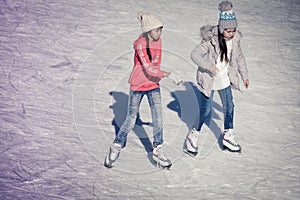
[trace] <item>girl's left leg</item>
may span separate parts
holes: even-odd
[[[233,126],[234,108],[233,97],[232,95],[231,86],[230,86],[226,88],[218,91],[222,102],[224,114],[224,128],[223,137],[222,141],[224,149],[228,149],[231,151],[236,152],[240,152],[241,150],[241,146],[237,143],[234,141],[233,130]]]
[[[224,130],[233,129],[234,110],[234,105],[232,93],[231,86],[229,86],[226,88],[218,91],[218,92],[220,96],[223,107],[224,117]]]
[[[148,101],[150,106],[152,118],[153,126],[153,136],[154,140],[153,143],[153,147],[157,147],[157,146],[162,144],[163,142],[163,125],[162,110],[161,97],[160,88],[158,88],[147,92]]]
[[[153,149],[152,156],[153,160],[157,162],[157,164],[162,166],[163,167],[169,167],[173,164],[172,163],[164,154],[162,149],[163,137],[163,126],[162,111],[161,98],[160,89],[158,88],[147,92],[148,101],[150,106],[152,118],[153,126],[153,139],[154,137],[153,145]]]

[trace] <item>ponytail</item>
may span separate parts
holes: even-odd
[[[149,40],[148,33],[147,32],[143,34],[146,40],[146,49],[148,57],[151,63],[152,60],[152,57],[149,44]]]
[[[220,60],[222,63],[225,57],[225,62],[228,63],[229,61],[227,54],[227,47],[225,39],[223,33],[222,34],[218,28],[218,37],[220,52]]]

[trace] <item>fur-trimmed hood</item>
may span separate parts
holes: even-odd
[[[211,41],[214,37],[216,41],[217,39],[218,41],[218,26],[216,25],[217,26],[209,25],[205,25],[207,26],[202,26],[200,29],[200,35],[202,39],[202,40],[207,41]],[[234,37],[235,41],[237,38],[237,41],[238,39],[239,41],[242,36],[242,35],[240,31],[237,31]]]

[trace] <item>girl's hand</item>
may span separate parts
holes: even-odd
[[[183,80],[180,75],[174,74],[176,73],[171,73],[169,76],[169,77],[173,82],[174,83],[177,85],[181,84],[183,81]]]
[[[220,70],[215,66],[217,65],[212,64],[209,70],[210,70],[210,72],[214,75]]]
[[[168,77],[171,73],[164,71],[163,72],[163,77]]]
[[[245,88],[247,89],[249,86],[249,80],[247,79],[243,81],[244,83]]]

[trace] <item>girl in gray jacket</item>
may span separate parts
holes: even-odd
[[[212,105],[214,91],[218,91],[223,106],[224,118],[224,131],[222,134],[223,138],[222,141],[224,149],[236,152],[241,152],[241,146],[233,140],[233,128],[234,106],[232,92],[232,88],[235,89],[240,90],[239,84],[240,76],[246,89],[249,86],[247,66],[241,49],[240,42],[241,34],[237,30],[237,22],[235,14],[232,10],[232,3],[228,1],[224,1],[219,4],[220,16],[218,23],[218,26],[205,26],[200,29],[202,40],[191,53],[191,57],[194,63],[198,65],[197,76],[197,83],[198,88],[201,92],[201,97],[200,114],[198,126],[191,129],[189,132],[185,142],[185,152],[193,156],[197,155],[198,152],[197,141],[199,133],[204,122],[208,121],[208,125],[211,119]]]

